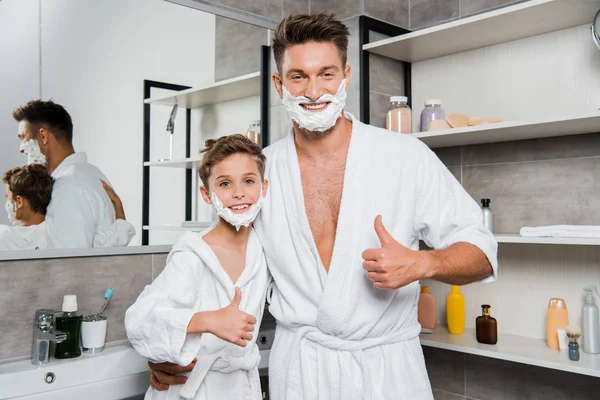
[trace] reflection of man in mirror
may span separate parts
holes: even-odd
[[[126,221],[119,219],[115,221],[115,209],[101,182],[108,182],[107,178],[98,168],[87,162],[86,153],[75,152],[72,142],[73,134],[73,125],[71,117],[64,107],[51,101],[33,100],[13,111],[13,117],[19,124],[20,151],[28,154],[28,163],[44,163],[55,182],[46,216],[46,226],[48,237],[48,247],[53,248],[76,248],[114,246],[126,246],[135,234],[133,226]]]
[[[36,164],[32,164],[21,167],[16,167],[4,173],[3,180],[6,186],[6,202],[5,206],[10,222],[19,226],[11,227],[0,225],[0,250],[34,250],[48,248],[45,221],[46,211],[51,199],[53,180],[45,166]]]

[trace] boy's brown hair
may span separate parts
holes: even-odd
[[[54,181],[46,167],[39,164],[32,164],[20,167],[16,167],[5,172],[3,176],[3,182],[8,185],[8,188],[12,194],[14,200],[16,196],[20,196],[27,200],[33,212],[40,213],[45,215],[51,199],[51,195]]]
[[[208,180],[215,165],[229,157],[235,154],[247,154],[253,157],[256,162],[262,179],[264,180],[265,164],[266,158],[262,152],[262,148],[242,134],[232,134],[234,135],[224,136],[217,139],[210,139],[205,141],[205,148],[202,152],[204,156],[198,170],[198,174],[204,187],[208,189]]]
[[[306,14],[291,15],[283,19],[278,26],[275,32],[272,46],[277,68],[280,73],[284,54],[287,47],[313,42],[331,42],[335,44],[340,53],[342,60],[342,67],[345,68],[347,61],[347,56],[348,40],[350,32],[346,25],[336,19],[334,14],[319,13],[310,15]]]

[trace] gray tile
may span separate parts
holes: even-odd
[[[152,257],[152,280],[156,279],[164,269],[166,266],[166,262],[168,254],[169,253],[164,253],[166,254],[153,254]]]
[[[464,354],[446,350],[429,347],[423,347],[424,356],[427,369],[432,388],[460,395],[465,395],[465,387],[464,383],[465,377],[464,358]]]
[[[352,17],[359,16],[361,13],[361,0],[311,0],[310,9],[311,14],[322,13],[320,12],[330,13],[334,13],[338,19],[343,20]]]
[[[461,17],[464,17],[500,8],[522,2],[527,0],[460,0],[461,4]]]
[[[390,36],[380,33],[379,32],[369,31],[369,43],[377,41],[386,39],[390,37]]]
[[[597,399],[600,392],[600,379],[592,377],[555,370],[536,367],[483,357],[466,355],[466,388],[467,396],[488,400],[540,400],[544,399],[563,400],[587,400]]]
[[[448,167],[448,169],[452,174],[458,182],[462,184],[461,167],[457,166],[455,167]]]
[[[600,158],[582,158],[575,159],[469,167],[463,167],[463,186],[478,203],[480,198],[490,198],[494,217],[495,233],[517,233],[521,227],[561,224],[571,224],[594,225],[600,224],[600,215],[597,211],[600,207],[600,187],[597,183],[600,176]]]
[[[282,0],[250,0],[252,1],[244,0],[194,0],[217,6],[226,6],[222,8],[227,8],[236,10],[260,16],[276,21],[280,21],[282,14]]]
[[[459,18],[459,0],[411,0],[411,5],[410,9],[411,17],[411,30],[414,30],[439,24],[440,23]]]
[[[287,16],[291,14],[309,14],[309,0],[283,0],[283,17]]]
[[[445,147],[443,148],[432,149],[439,159],[448,167],[456,167],[461,165],[461,147]]]
[[[559,159],[582,157],[591,157],[599,155],[598,149],[600,149],[600,132],[591,134],[546,138],[530,140],[494,143],[477,145],[465,146],[463,150],[463,155],[464,165],[474,165],[531,161]]]
[[[127,339],[123,322],[125,311],[135,300],[146,284],[151,282],[151,255],[124,256],[14,261],[0,263],[0,332],[4,332],[0,349],[0,360],[29,355],[31,351],[32,322],[36,309],[47,308],[60,310],[64,294],[77,294],[79,312],[85,315],[98,311],[102,304],[104,292],[107,287],[113,288],[115,293],[105,313],[108,318],[107,342]]]
[[[443,391],[437,390],[433,390],[434,400],[462,400],[466,399],[466,397],[459,395]]]
[[[261,45],[268,43],[268,30],[248,24],[217,16],[216,21],[215,64],[215,80],[221,80],[259,71],[261,58]]]
[[[373,92],[370,92],[369,96],[370,100],[370,124],[378,127],[385,128],[386,124],[386,115],[389,108],[389,96]]]
[[[378,93],[390,95],[402,95],[405,93],[404,84],[404,65],[402,62],[374,54],[369,54],[369,61],[370,90]]]
[[[409,0],[369,0],[364,2],[364,14],[369,16],[401,27],[408,28],[409,26]]]

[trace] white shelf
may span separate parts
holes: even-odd
[[[499,334],[497,345],[487,345],[476,342],[474,329],[466,329],[462,335],[452,335],[448,333],[446,326],[438,326],[432,334],[420,334],[420,341],[423,346],[433,347],[491,358],[558,370],[596,377],[600,377],[600,355],[587,354],[580,349],[580,360],[576,362],[568,360],[568,352],[557,351],[548,348],[545,341],[541,339],[530,338],[506,334]]]
[[[197,88],[193,88],[178,92],[177,94],[151,99],[147,99],[143,102],[147,104],[172,106],[176,104],[180,107],[187,108],[199,108],[204,106],[242,99],[260,94],[260,72],[254,73],[218,82]]]
[[[525,237],[518,235],[500,234],[496,234],[495,237],[498,243],[532,244],[545,244],[568,245],[600,245],[600,238],[574,238],[552,237]]]
[[[525,122],[504,122],[493,124],[486,124],[470,127],[449,129],[437,131],[415,133],[411,135],[421,140],[431,148],[435,148],[488,143],[531,139],[582,134],[600,132],[600,111],[596,113],[578,116],[574,116],[558,119],[549,119]]]
[[[399,36],[364,45],[363,49],[373,53],[406,62],[416,62],[493,45],[586,24],[591,24],[594,16],[600,8],[600,0],[532,0],[527,2],[447,23]]]
[[[171,231],[188,231],[201,232],[211,226],[210,222],[207,222],[206,224],[199,227],[186,227],[175,225],[145,225],[141,228],[144,230]]]
[[[174,160],[158,161],[144,162],[143,164],[144,166],[159,167],[182,168],[189,169],[194,169],[198,168],[202,160],[201,158],[186,158],[184,159]]]

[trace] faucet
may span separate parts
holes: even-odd
[[[52,324],[53,318],[57,311],[46,309],[38,309],[36,312],[33,327],[33,335],[32,354],[31,361],[33,365],[40,365],[48,363],[51,354],[50,349],[52,344],[62,342],[66,340],[67,336],[64,332],[56,330]]]

